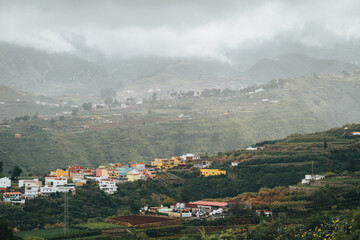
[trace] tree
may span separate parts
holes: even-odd
[[[109,98],[106,98],[104,101],[104,103],[108,106],[109,106],[113,103],[113,99]]]
[[[327,149],[327,142],[325,138],[324,139],[324,149]]]
[[[71,114],[72,116],[76,116],[79,110],[76,108],[72,110]]]
[[[33,115],[32,119],[35,120],[33,119],[38,119],[38,117],[39,113],[37,112]]]
[[[171,207],[170,206],[175,204],[176,202],[176,200],[172,198],[169,198],[165,199],[162,203],[163,206]]]
[[[185,203],[188,203],[189,201],[189,193],[188,188],[184,188],[182,192],[181,191],[181,195],[180,198],[181,196],[181,201]]]
[[[22,173],[22,169],[18,166],[17,165],[15,166],[14,167],[12,171],[12,177],[10,177],[14,180],[18,178],[21,174]]]
[[[157,100],[157,93],[153,93],[152,96],[152,100],[155,101]]]
[[[105,99],[109,98],[111,99],[116,97],[116,91],[111,89],[105,88],[106,89],[102,88],[100,93],[102,98]]]
[[[3,163],[4,162],[0,161],[0,175],[2,173],[3,169]]]
[[[89,111],[92,109],[92,103],[90,102],[86,103],[83,103],[82,106],[84,110]]]
[[[349,76],[350,74],[345,70],[341,72],[344,76]]]
[[[5,240],[9,240],[13,239],[13,233],[12,228],[10,228],[7,221],[0,217],[0,233],[1,239]]]

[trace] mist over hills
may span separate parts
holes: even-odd
[[[109,74],[98,66],[92,63],[74,55],[66,53],[61,54],[55,53],[52,54],[47,52],[5,43],[0,43],[0,83],[18,89],[34,93],[48,95],[54,95],[80,93],[87,93],[92,90],[96,90],[98,87],[106,85],[110,80]]]
[[[353,71],[359,68],[356,65],[331,59],[320,59],[314,58],[299,54],[285,54],[287,55],[282,55],[275,59],[264,59],[255,64],[243,73],[243,76],[256,82],[265,82],[273,79],[293,77],[297,77],[305,75],[311,75],[316,74],[320,75],[329,74],[337,74],[343,71]]]
[[[262,59],[243,72],[237,64],[221,61],[191,58],[187,59],[158,57],[138,57],[127,59],[110,59],[103,57],[99,57],[90,61],[70,53],[49,53],[44,51],[28,48],[6,43],[0,43],[0,84],[33,93],[52,96],[67,94],[99,94],[99,88],[109,87],[116,90],[131,89],[144,91],[150,88],[160,88],[164,90],[198,89],[209,88],[241,88],[257,83],[263,83],[273,79],[288,77],[296,77],[308,74],[335,74],[344,71],[355,71],[358,67],[354,64],[327,59],[319,59],[299,54],[290,54],[282,55],[274,59]]]

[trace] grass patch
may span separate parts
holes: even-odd
[[[104,229],[108,229],[124,227],[124,226],[119,225],[115,224],[100,222],[95,222],[91,223],[83,223],[75,225],[74,226],[75,228],[79,227],[82,228],[86,228],[92,230]]]
[[[20,237],[31,236],[47,238],[58,237],[60,237],[64,235],[63,232],[63,228],[52,228],[50,229],[42,229],[38,230],[24,231],[17,232],[16,231],[15,236]],[[69,229],[69,234],[71,235],[76,234],[80,234],[85,233],[89,230],[75,229]]]

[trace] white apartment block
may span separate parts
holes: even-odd
[[[103,179],[99,181],[99,185],[100,189],[105,191],[106,193],[111,194],[115,194],[113,193],[117,192],[117,188],[116,183],[114,180],[110,179]]]
[[[40,187],[36,186],[26,186],[25,189],[25,199],[29,199],[34,198],[39,196],[39,191]]]
[[[40,187],[42,186],[42,182],[37,179],[32,179],[34,180],[19,180],[19,184],[18,182],[19,187],[23,187],[36,186]]]
[[[5,177],[4,178],[0,178],[0,188],[6,188],[11,187],[11,180],[9,178]]]
[[[59,186],[45,186],[40,188],[40,193],[43,194],[49,194],[59,192],[63,192],[63,193],[71,191],[71,192],[75,192],[76,191],[74,186],[63,186],[57,185]]]
[[[45,186],[52,186],[56,187],[57,186],[63,186],[67,184],[67,178],[59,177],[45,177]]]

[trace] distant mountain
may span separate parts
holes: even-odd
[[[334,60],[314,58],[299,54],[292,54],[282,55],[276,59],[263,59],[242,73],[240,66],[215,60],[187,58],[189,59],[144,56],[127,59],[109,59],[103,56],[86,60],[82,57],[67,53],[52,53],[0,42],[0,83],[21,90],[37,94],[48,95],[81,94],[99,94],[101,88],[111,88],[117,90],[128,88],[143,91],[152,88],[159,88],[163,90],[181,90],[211,88],[237,88],[249,86],[256,82],[263,83],[273,79],[317,74],[319,75],[340,73],[345,70],[350,72],[356,70],[357,66],[353,64]]]
[[[299,54],[287,54],[279,56],[277,59],[264,59],[255,64],[243,73],[244,77],[261,83],[266,82],[273,79],[285,78],[290,77],[296,77],[310,74],[311,75],[316,74],[320,75],[327,74],[335,74],[340,73],[344,71],[353,71],[358,69],[359,67],[353,64],[344,62],[340,62],[336,60],[326,59],[320,59],[314,58]]]
[[[206,61],[198,59],[189,59],[187,60],[180,60],[174,63],[166,65],[154,72],[138,78],[131,82],[128,86],[130,88],[139,89],[146,89],[158,87],[164,89],[192,89],[197,88],[199,89],[215,87],[219,88],[234,87],[243,87],[250,84],[239,77],[241,72],[231,66],[230,64],[226,63],[211,61]]]
[[[22,90],[35,93],[49,95],[57,95],[69,93],[98,93],[98,88],[113,84],[108,73],[95,64],[87,61],[74,55],[66,53],[61,54],[55,53],[51,54],[47,52],[5,43],[0,43],[0,84],[4,84]]]

